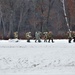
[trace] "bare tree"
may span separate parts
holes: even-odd
[[[5,26],[4,22],[5,24],[3,17],[2,8],[0,4],[0,22],[2,26],[2,34],[3,40],[6,36],[6,30]]]
[[[49,8],[48,8],[48,15],[47,15],[47,26],[50,26],[49,22],[51,21],[49,19],[50,18],[50,10],[51,10],[54,2],[54,0],[49,0]],[[48,28],[47,28],[48,29]],[[48,30],[47,30],[48,31]]]
[[[18,33],[19,39],[20,37],[24,37],[24,36],[27,31],[31,31],[33,35],[35,35],[33,34],[37,31],[42,31],[40,32],[46,31],[53,30],[54,33],[58,32],[57,33],[60,31],[61,32],[63,31],[64,33],[65,29],[64,27],[66,27],[65,21],[62,8],[62,3],[60,1],[60,0],[4,0],[0,0],[0,25],[3,25],[1,26],[0,27],[0,29],[2,29],[3,38],[7,38],[8,33],[9,33],[9,37],[13,38],[14,36],[13,34],[16,30]],[[69,18],[69,14],[67,14],[68,16]],[[68,10],[67,7],[66,9]],[[61,1],[64,1],[62,0],[61,0]],[[56,25],[56,29],[55,27]]]
[[[29,10],[29,6],[28,5],[30,4],[29,1],[25,0],[22,0],[19,6],[21,7],[19,7],[20,9],[20,13],[18,25],[18,30],[17,30],[19,35],[19,32],[20,34],[22,24],[25,24],[22,22],[26,22],[28,10]]]

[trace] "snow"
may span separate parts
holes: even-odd
[[[70,43],[69,44],[67,39],[64,40],[60,39],[62,40],[57,39],[59,40],[54,40],[54,43],[50,42],[51,43],[46,42],[48,43],[44,43],[42,39],[42,42],[40,43],[37,42],[36,44],[34,40],[30,40],[32,41],[29,43],[26,42],[26,40],[19,40],[19,42],[15,42],[15,40],[0,40],[0,75],[75,75],[75,44],[74,42]]]

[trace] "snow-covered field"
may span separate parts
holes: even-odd
[[[30,40],[32,41],[29,43],[26,42],[26,40],[19,40],[19,42],[15,42],[13,39],[13,41],[9,40],[0,40],[0,75],[75,75],[75,43],[71,42],[73,43],[68,43],[68,40],[54,40],[54,43],[45,43],[44,44],[43,39],[41,43],[35,43],[34,40]]]

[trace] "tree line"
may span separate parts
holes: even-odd
[[[37,31],[45,32],[46,31],[52,31],[55,36],[59,35],[62,36],[62,34],[66,34],[65,33],[68,29],[66,23],[63,9],[63,5],[61,0],[0,0],[0,38],[6,39],[12,37],[13,39],[14,35],[14,32],[18,32],[19,39],[20,38],[24,38],[26,32],[30,32],[28,31],[32,32],[33,37],[35,35],[33,34]]]

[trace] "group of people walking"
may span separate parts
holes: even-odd
[[[41,39],[45,40],[43,41],[46,42],[50,42],[54,43],[53,37],[53,33],[51,31],[47,32],[43,32],[37,31],[36,30],[34,38],[35,42],[41,42]],[[75,31],[68,31],[67,35],[68,33],[68,41],[70,44],[73,38],[73,42],[75,42]],[[26,32],[25,37],[27,40],[27,42],[31,42],[29,41],[33,38],[31,32]],[[18,32],[15,32],[14,34],[14,38],[18,38]],[[18,43],[18,40],[17,41]]]
[[[35,37],[34,35],[35,42],[41,42],[41,37],[43,37],[45,43],[46,41],[47,43],[47,39],[49,43],[51,39],[52,43],[54,42],[53,39],[53,37],[52,32],[45,32],[42,33],[39,31],[36,32],[35,33]],[[26,35],[27,42],[30,42],[31,37],[32,39],[31,32],[27,32]]]

